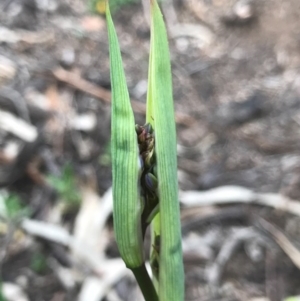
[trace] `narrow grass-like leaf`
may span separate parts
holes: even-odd
[[[163,18],[156,0],[151,0],[151,49],[150,60],[151,64],[150,69],[151,74],[149,79],[151,88],[150,93],[152,100],[155,136],[155,151],[157,159],[158,179],[158,186],[160,205],[160,217],[161,233],[159,257],[159,301],[184,301],[184,276],[181,243],[181,238],[180,217],[178,195],[177,172],[176,139],[176,134],[172,90],[172,85],[170,59],[167,36]]]
[[[144,261],[141,228],[141,204],[139,196],[138,181],[139,177],[138,148],[134,117],[130,102],[130,100],[123,68],[121,55],[116,33],[111,16],[108,3],[106,4],[106,12],[110,51],[111,80],[112,90],[112,115],[111,130],[112,140],[111,144],[112,148],[112,159],[113,165],[112,169],[113,175],[114,227],[118,246],[120,253],[127,267],[132,269],[137,268],[143,265]]]
[[[160,247],[155,244],[159,244],[158,238],[160,237],[160,214],[158,213],[154,218],[151,224],[151,240],[150,257],[150,261],[153,274],[153,282],[155,286],[157,291],[159,290],[159,283],[158,274],[156,270],[157,250]],[[153,104],[152,97],[152,63],[153,43],[153,39],[151,34],[150,48],[149,61],[148,80],[147,103],[146,118],[146,122],[151,124],[155,131],[154,118]]]
[[[153,109],[152,94],[152,83],[151,79],[152,67],[152,57],[151,53],[152,53],[153,41],[152,40],[154,39],[151,39],[150,44],[149,64],[148,77],[148,84],[147,95],[147,99],[146,106],[147,104],[146,113],[146,123],[150,123],[154,128],[154,119],[153,115],[154,115]]]

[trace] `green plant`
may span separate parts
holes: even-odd
[[[75,176],[74,171],[71,165],[67,163],[64,167],[60,176],[51,176],[53,175],[48,176],[48,180],[51,186],[53,186],[57,191],[65,205],[65,207],[66,211],[79,208],[81,201],[80,193],[78,188],[77,185]]]
[[[3,294],[2,289],[2,282],[0,279],[0,301],[6,301],[6,299]]]
[[[104,153],[100,155],[98,161],[101,166],[111,166],[111,146],[110,142],[106,144],[104,148]]]
[[[89,0],[89,8],[91,12],[103,15],[104,13],[105,15],[106,5],[106,0]],[[118,9],[122,6],[137,2],[137,0],[110,0],[110,9],[113,11]]]
[[[15,221],[23,217],[27,216],[30,212],[29,208],[23,205],[18,195],[14,193],[4,193],[2,197],[2,201],[4,206],[3,208],[3,212],[0,212],[0,215],[9,221]]]
[[[34,252],[31,258],[30,266],[33,271],[39,274],[43,274],[46,271],[47,267],[47,263],[46,258],[43,254],[39,252]]]
[[[151,37],[148,84],[146,123],[143,127],[135,124],[125,77],[119,45],[108,4],[106,8],[106,12],[110,52],[110,60],[112,91],[112,114],[111,135],[113,179],[114,223],[117,243],[120,253],[127,267],[132,270],[146,300],[151,301],[184,301],[184,276],[181,245],[181,236],[177,177],[176,134],[172,93],[172,87],[171,70],[167,36],[163,18],[156,0],[151,0]],[[150,278],[145,267],[145,257],[143,243],[144,236],[146,229],[151,224],[151,232],[152,246],[150,252],[150,262],[154,279]]]

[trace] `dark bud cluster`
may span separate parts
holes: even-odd
[[[141,168],[141,176],[140,181],[142,198],[145,200],[144,209],[142,216],[142,220],[144,232],[147,226],[146,220],[158,203],[158,198],[157,189],[158,185],[157,180],[156,166],[155,147],[155,137],[153,129],[150,124],[145,124],[144,126],[136,125],[136,130],[139,149],[139,154],[142,167]]]

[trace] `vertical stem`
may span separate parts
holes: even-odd
[[[155,254],[155,252],[159,252],[160,247],[159,245],[157,246],[157,242],[156,237],[159,236],[160,236],[160,213],[158,213],[154,218],[152,221],[151,226],[151,239],[150,258],[150,262],[152,270],[153,275],[153,279],[152,280],[154,285],[156,289],[156,291],[159,291],[159,285],[158,272],[153,265],[153,260],[155,260],[156,259],[159,263],[159,258],[156,258],[160,254]],[[158,248],[156,250],[155,247],[157,247]],[[159,270],[159,265],[158,268]]]
[[[133,269],[131,269],[136,279],[144,297],[146,301],[159,301],[158,296],[152,281],[146,269],[145,264],[141,266]]]

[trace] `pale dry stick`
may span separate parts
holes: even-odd
[[[33,220],[28,219],[24,219],[21,223],[21,228],[26,232],[31,235],[39,237],[68,247],[77,253],[83,261],[87,264],[89,268],[93,270],[96,274],[101,275],[103,270],[103,261],[98,254],[92,251],[87,249],[71,235],[62,227],[44,222]]]
[[[215,37],[211,30],[206,27],[199,24],[190,24],[186,23],[188,24],[177,24],[173,26],[170,30],[172,37],[175,38],[185,36],[198,39],[200,41],[205,45],[209,45],[214,41]]]
[[[102,300],[106,295],[111,287],[119,281],[123,277],[131,275],[125,265],[122,259],[118,258],[119,259],[113,259],[113,262],[110,262],[110,264],[103,267],[103,277],[99,278],[100,277],[89,277],[85,279],[78,297],[78,301],[95,301]]]
[[[271,235],[276,242],[288,256],[298,269],[300,269],[300,250],[285,236],[283,232],[273,225],[265,220],[259,217],[258,221],[260,226]]]
[[[180,200],[182,204],[189,207],[193,207],[234,203],[238,203],[257,204],[267,206],[287,212],[300,217],[300,203],[279,194],[269,193],[256,193],[247,188],[236,186],[223,186],[203,192],[197,191],[180,192]],[[283,233],[274,226],[263,219],[259,219],[260,226],[269,233],[283,250],[290,258],[295,265],[300,269],[300,251],[289,240]]]
[[[101,87],[97,86],[92,83],[89,82],[81,77],[80,74],[74,72],[68,71],[62,68],[57,68],[52,72],[55,78],[58,80],[68,84],[79,90],[84,92],[97,98],[99,98],[108,103],[110,103],[111,96],[111,92],[108,90]]]
[[[37,139],[38,135],[38,133],[37,128],[12,114],[8,112],[0,110],[0,129],[10,133],[27,142],[33,142]]]
[[[21,286],[18,285],[14,283],[8,282],[2,282],[1,285],[1,292],[3,296],[4,297],[0,299],[2,300],[6,300],[11,301],[9,300],[20,301],[29,301],[29,299],[21,287]]]
[[[166,22],[172,38],[178,38],[184,36],[195,38],[202,42],[205,45],[210,45],[214,41],[215,37],[214,33],[206,26],[199,24],[180,23],[178,20],[175,8],[172,0],[168,0],[163,2],[163,11],[166,18]]]
[[[90,282],[85,284],[82,288],[81,296],[79,300],[84,301],[99,300],[103,299],[110,288],[128,273],[127,269],[122,259],[119,258],[115,259],[101,259],[96,253],[91,250],[87,249],[64,229],[59,226],[48,224],[47,223],[33,220],[25,219],[21,224],[22,229],[28,233],[35,236],[64,245],[75,251],[88,266],[92,270],[93,270],[98,277],[93,278],[96,282],[98,286],[97,290],[95,291],[97,299],[89,299],[85,298],[86,294],[86,290],[89,286]]]
[[[30,234],[68,247],[73,250],[74,253],[88,264],[91,269],[97,272],[101,271],[103,266],[103,256],[95,251],[90,249],[86,249],[80,242],[77,238],[68,233],[65,229],[60,226],[34,220],[26,219],[21,222],[21,228],[25,231]],[[100,234],[101,234],[105,226],[106,222],[110,215],[112,211],[112,193],[110,188],[102,197],[101,207],[102,209],[96,222],[97,223],[96,227]]]
[[[276,209],[285,211],[295,215],[300,216],[300,202],[296,200],[289,199],[289,198],[279,194],[273,193],[260,193],[259,192],[258,197],[256,202],[259,204],[268,206],[272,207]]]
[[[300,204],[298,201],[290,199],[282,195],[274,193],[257,193],[247,188],[239,186],[222,186],[217,188],[216,188],[205,191],[181,191],[179,196],[182,204],[188,207],[193,207],[213,205],[218,205],[234,203],[240,203],[257,204],[266,206],[285,211],[295,215],[300,216]]]
[[[204,206],[225,204],[232,203],[252,203],[255,199],[255,193],[248,189],[243,187],[235,186],[223,186],[215,188],[205,191],[193,191],[195,190],[187,191],[180,191],[179,198],[182,204],[188,207],[198,207]]]
[[[111,103],[111,92],[108,90],[101,87],[95,85],[82,78],[79,74],[69,71],[65,70],[62,68],[57,68],[52,72],[55,78],[60,81],[68,84],[81,91],[93,96],[106,102],[107,103]],[[196,122],[194,118],[188,115],[181,113],[176,112],[175,116],[176,122],[183,125],[190,126]],[[146,106],[145,104],[135,100],[131,100],[132,109],[137,113],[145,115],[146,111]]]
[[[98,277],[87,278],[82,287],[79,297],[79,301],[86,301],[99,300],[103,299],[108,291],[115,283],[128,274],[128,271],[124,263],[120,258],[116,259],[111,259],[109,260],[101,256],[95,251],[91,249],[86,249],[75,237],[71,235],[63,228],[59,226],[33,220],[26,219],[21,223],[21,227],[28,233],[63,245],[68,247],[95,272]],[[112,211],[112,193],[110,188],[103,196],[101,205],[102,209],[101,216],[99,214],[99,222],[97,219],[97,228],[100,234],[105,226],[105,224]]]
[[[82,201],[81,206],[79,212],[76,217],[73,232],[74,238],[79,241],[84,245],[91,250],[98,253],[102,258],[105,258],[105,250],[107,246],[108,240],[108,236],[105,231],[105,227],[107,220],[111,214],[113,209],[112,192],[110,188],[101,198],[96,192],[95,189],[88,187],[84,187],[81,189]],[[74,253],[74,257],[78,254]]]
[[[23,42],[30,45],[34,44],[38,44],[53,43],[55,40],[55,36],[53,31],[38,32],[34,32],[23,30],[14,31],[2,26],[0,26],[0,42],[4,43],[13,44],[20,42]]]
[[[247,227],[249,228],[238,229],[231,234],[222,247],[215,261],[211,267],[207,271],[207,277],[210,284],[215,286],[220,284],[221,277],[223,272],[226,265],[230,259],[234,254],[240,245],[245,242],[254,240],[258,240],[261,245],[267,245],[267,243],[257,230],[252,227]]]

